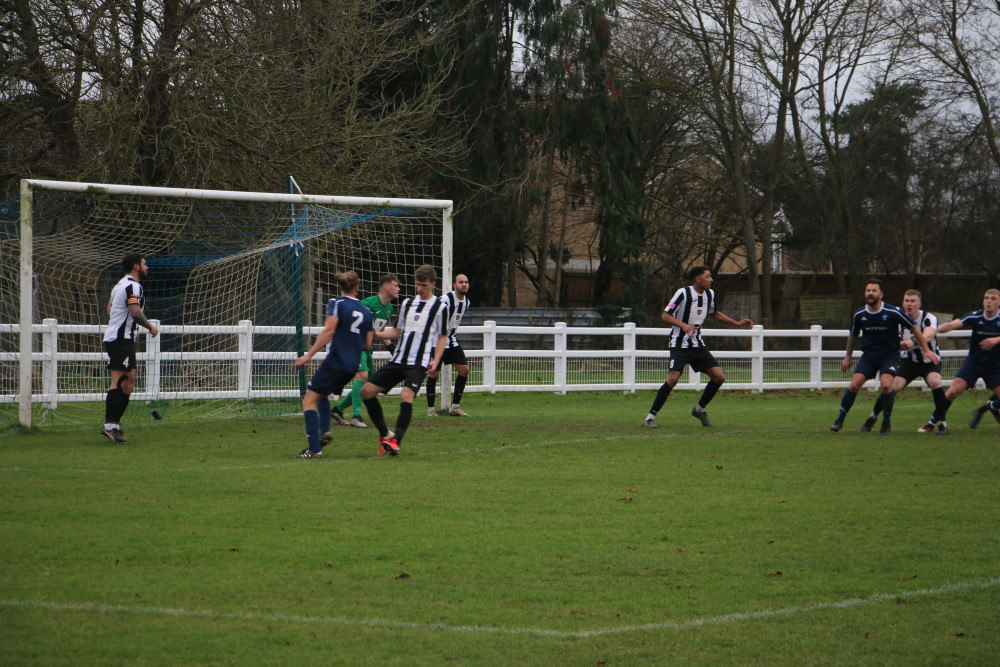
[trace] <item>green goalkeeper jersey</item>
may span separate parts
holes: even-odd
[[[373,330],[380,333],[387,325],[391,319],[393,311],[392,301],[383,305],[381,301],[380,296],[377,294],[361,300],[361,303],[369,309],[373,315]]]

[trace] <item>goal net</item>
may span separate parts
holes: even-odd
[[[102,342],[109,291],[123,275],[121,260],[127,251],[145,255],[150,274],[143,282],[146,317],[159,323],[160,335],[154,339],[141,330],[135,387],[125,421],[175,416],[271,415],[300,410],[299,397],[319,358],[299,372],[293,366],[294,358],[309,348],[324,321],[326,301],[339,293],[335,275],[351,268],[361,275],[361,298],[376,293],[380,275],[393,272],[400,279],[403,293],[413,293],[413,269],[425,263],[436,267],[441,285],[450,281],[451,201],[388,199],[212,191],[38,181],[23,181],[21,199],[0,203],[0,427],[14,420],[97,422],[103,419],[103,401],[109,378]],[[33,353],[31,364],[22,363],[28,342]],[[26,409],[27,384],[33,410]],[[31,336],[21,335],[31,323]]]

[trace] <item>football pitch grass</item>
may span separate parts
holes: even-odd
[[[383,664],[955,664],[998,664],[1000,641],[1000,428],[989,414],[976,431],[968,428],[969,413],[986,398],[985,392],[968,392],[951,408],[949,437],[917,434],[932,409],[930,394],[909,390],[897,400],[891,435],[858,432],[876,394],[863,392],[840,434],[829,432],[842,392],[719,393],[708,412],[716,426],[704,429],[689,413],[699,394],[677,391],[660,414],[656,431],[639,427],[654,395],[609,393],[468,395],[462,404],[473,418],[428,417],[421,397],[399,457],[376,457],[376,431],[335,426],[323,460],[294,459],[305,443],[301,417],[124,424],[129,445],[114,445],[97,434],[100,425],[52,427],[0,434],[0,665]],[[382,399],[390,421],[396,417],[398,399]]]

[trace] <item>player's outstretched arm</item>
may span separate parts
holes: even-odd
[[[315,354],[330,342],[336,329],[339,318],[333,315],[329,315],[324,322],[324,328],[317,337],[312,347],[303,355],[294,361],[295,368],[299,368],[309,361]]]
[[[751,318],[744,318],[738,321],[737,321],[725,314],[718,311],[712,314],[715,320],[738,327],[750,326],[751,328],[754,324]]]
[[[942,324],[938,327],[937,333],[946,333],[953,330],[961,328],[965,325],[959,317],[953,320]]]

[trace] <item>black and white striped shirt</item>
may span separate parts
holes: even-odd
[[[428,367],[432,360],[439,336],[446,332],[447,328],[446,312],[441,299],[436,297],[424,301],[417,297],[410,297],[403,302],[399,310],[396,327],[402,331],[396,348],[390,361],[400,365]]]
[[[901,356],[917,363],[930,363],[930,359],[925,359],[922,351],[911,331],[905,328],[903,331],[904,340],[912,340],[914,345],[910,350],[903,352]],[[917,317],[913,318],[918,328],[922,333],[926,328],[931,327],[938,328],[938,318],[933,314],[923,310],[919,310]],[[936,335],[927,341],[929,350],[939,356],[940,353]]]
[[[701,335],[701,328],[708,315],[716,312],[714,291],[710,289],[700,294],[691,285],[677,290],[672,298],[665,308],[665,312],[684,323],[695,327],[695,331],[689,335],[685,335],[682,329],[676,326],[672,327],[669,346],[673,348],[690,349],[706,347]]]
[[[141,309],[144,304],[144,297],[141,285],[132,275],[126,275],[113,287],[110,298],[110,305],[109,324],[105,331],[103,340],[107,342],[126,340],[135,340],[135,335],[137,324],[131,316],[128,309],[130,305],[138,305]]]
[[[458,341],[456,332],[461,323],[462,318],[470,306],[470,301],[467,297],[461,300],[454,290],[445,294],[440,298],[446,311],[448,344],[446,349],[456,348],[460,346]]]

